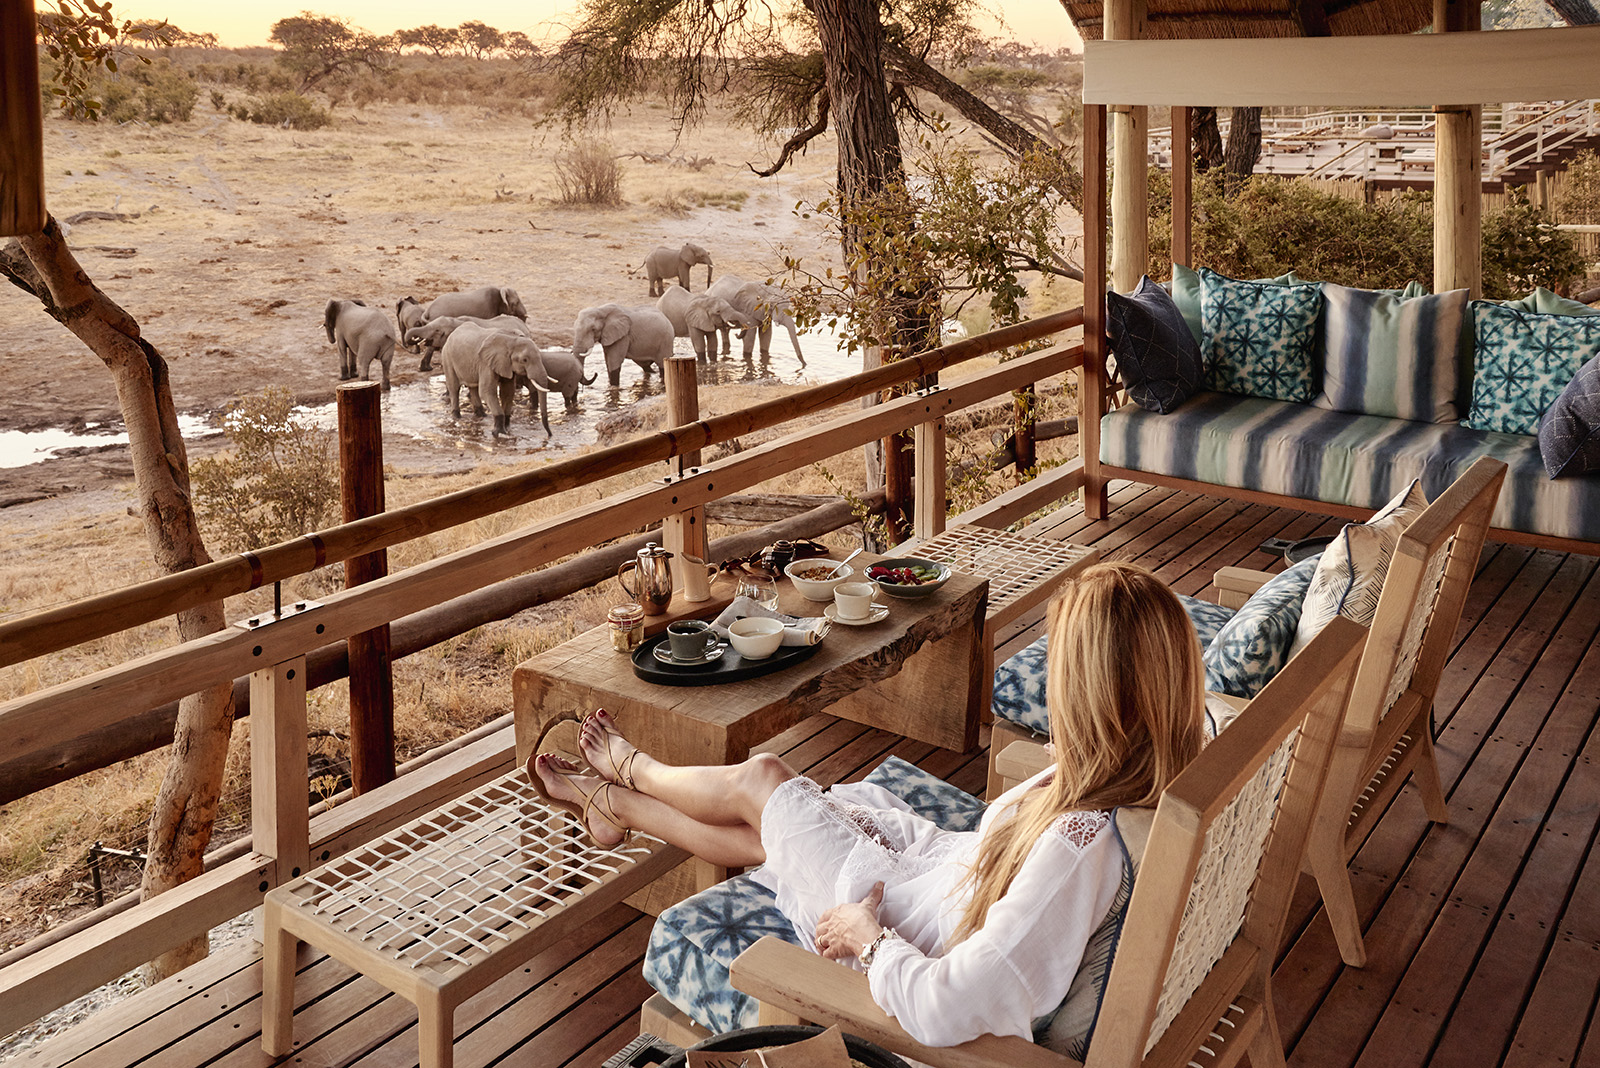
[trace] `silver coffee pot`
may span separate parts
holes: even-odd
[[[673,581],[670,563],[673,553],[651,542],[636,553],[636,558],[619,566],[617,574],[619,582],[630,596],[643,607],[646,615],[660,615],[667,611],[673,592]],[[633,580],[631,585],[627,573],[631,571]]]

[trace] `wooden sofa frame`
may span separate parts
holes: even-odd
[[[1332,742],[1351,688],[1366,630],[1341,618],[1330,626],[1163,794],[1154,819],[1085,1064],[1090,1066],[1187,1065],[1198,1056],[1202,1063],[1228,1067],[1247,1053],[1257,1068],[1286,1063],[1272,1006],[1271,973],[1312,819],[1322,793]],[[763,1022],[838,1022],[844,1030],[924,1063],[949,1068],[1061,1068],[1078,1062],[1021,1038],[987,1035],[953,1047],[927,1047],[915,1041],[872,1001],[866,976],[770,936],[750,946],[731,966],[735,986],[761,1000]],[[1193,917],[1206,914],[1207,885],[1196,880],[1214,824],[1298,727],[1301,731],[1276,817],[1260,854],[1230,858],[1257,874],[1245,901],[1240,926],[1211,966],[1187,954]],[[1173,983],[1173,997],[1181,997],[1186,970],[1195,986],[1148,1051],[1164,990]]]

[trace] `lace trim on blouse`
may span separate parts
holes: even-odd
[[[1086,849],[1111,822],[1110,813],[1103,811],[1075,811],[1063,815],[1051,825],[1050,831],[1074,847],[1080,852]]]

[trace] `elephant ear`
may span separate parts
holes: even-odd
[[[703,303],[697,303],[689,308],[686,317],[687,324],[694,329],[704,332],[710,332],[716,329],[719,325],[712,313]]]
[[[493,338],[486,339],[485,343],[491,368],[497,376],[508,379],[514,376],[511,345],[508,335],[495,334]]]
[[[628,334],[632,326],[631,318],[626,312],[616,311],[605,317],[600,336],[602,346],[611,346],[619,341]]]
[[[334,331],[339,309],[339,301],[335,299],[329,301],[325,309],[325,328],[330,344],[335,342]]]

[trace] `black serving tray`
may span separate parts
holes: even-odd
[[[668,635],[664,632],[646,640],[631,655],[634,673],[640,678],[652,683],[675,686],[706,686],[760,677],[782,670],[810,657],[820,648],[820,644],[800,646],[781,646],[771,657],[748,661],[728,643],[721,658],[706,664],[676,666],[663,663],[655,658],[654,649],[668,640]]]

